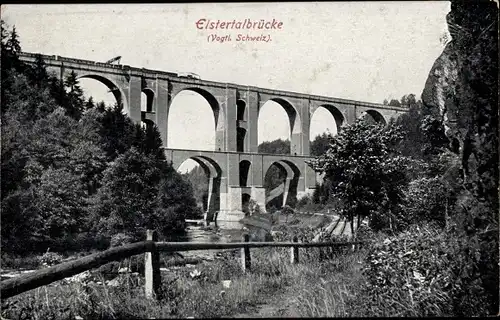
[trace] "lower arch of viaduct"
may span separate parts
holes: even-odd
[[[194,160],[202,167],[209,178],[206,218],[211,220],[215,212],[219,212],[218,219],[228,221],[239,220],[243,209],[242,198],[246,195],[255,200],[264,213],[266,205],[266,191],[264,187],[264,177],[273,164],[280,166],[287,172],[284,187],[283,204],[292,196],[300,197],[312,191],[316,185],[316,174],[313,169],[308,166],[306,162],[310,157],[267,154],[189,150],[164,148],[167,160],[177,170],[182,163],[188,159]],[[243,167],[246,172],[241,172]],[[249,164],[241,166],[242,163]],[[241,176],[245,177],[243,182]]]
[[[72,71],[76,72],[79,78],[92,78],[105,84],[123,106],[126,113],[134,122],[157,126],[164,144],[166,157],[177,169],[186,159],[193,159],[203,168],[209,177],[209,194],[207,218],[215,212],[225,215],[222,220],[240,220],[242,211],[242,195],[249,195],[265,210],[266,195],[263,184],[265,174],[272,164],[277,164],[287,171],[284,202],[291,191],[299,196],[311,191],[316,186],[316,173],[304,162],[310,159],[309,138],[311,116],[320,107],[325,107],[334,118],[339,131],[343,125],[352,123],[357,119],[368,114],[376,121],[385,123],[407,111],[405,108],[327,97],[290,92],[182,77],[172,73],[63,57],[42,55],[48,71],[55,73],[62,80]],[[206,99],[212,109],[215,121],[215,151],[168,149],[168,120],[170,107],[175,96],[185,90],[197,92]],[[261,108],[268,101],[274,101],[281,105],[288,116],[290,127],[291,155],[258,154],[258,119]],[[34,63],[37,55],[23,52],[19,58],[26,63]],[[146,108],[141,110],[141,96],[144,92],[147,99]],[[240,179],[245,175],[244,184]]]

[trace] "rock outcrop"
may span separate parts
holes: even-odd
[[[498,15],[497,3],[491,1],[453,1],[451,3],[451,10],[447,17],[448,26],[452,39],[446,46],[443,52],[435,62],[428,77],[422,96],[423,103],[441,118],[452,147],[461,158],[464,183],[465,188],[481,200],[484,200],[494,207],[498,209]]]
[[[448,27],[452,38],[432,67],[422,95],[422,101],[431,111],[441,119],[453,150],[458,156],[461,162],[462,180],[462,189],[459,193],[453,216],[458,223],[453,226],[454,233],[450,236],[460,242],[463,249],[457,259],[470,267],[470,273],[461,274],[462,286],[471,292],[478,290],[475,294],[481,293],[483,306],[488,309],[489,314],[496,314],[498,310],[499,293],[498,246],[498,170],[498,24],[498,12],[497,3],[490,1],[461,1],[451,0],[451,12],[447,16]],[[461,299],[460,305],[465,304],[469,308],[479,308],[479,304],[467,304]]]

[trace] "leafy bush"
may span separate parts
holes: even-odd
[[[133,241],[133,237],[127,234],[123,233],[117,233],[112,236],[110,241],[110,245],[113,247],[117,246],[121,246],[125,244],[132,243]]]
[[[429,178],[424,177],[419,179],[415,180],[410,183],[405,195],[405,201],[402,209],[404,216],[399,220],[403,223],[412,224],[423,221],[436,222],[439,226],[444,227],[446,222],[446,213],[448,209],[448,192],[447,187],[439,177]]]
[[[366,266],[363,271],[367,279],[367,284],[360,293],[359,300],[369,316],[410,316],[414,317],[431,316],[469,316],[486,315],[488,311],[486,292],[483,287],[477,269],[475,265],[479,259],[479,251],[475,249],[478,245],[456,237],[456,234],[446,234],[437,226],[428,224],[419,226],[415,225],[396,236],[386,238],[383,242],[375,243],[366,259]]]
[[[51,252],[47,251],[46,253],[42,255],[39,259],[40,264],[44,266],[49,267],[60,263],[63,259],[62,255],[58,254],[59,253]]]

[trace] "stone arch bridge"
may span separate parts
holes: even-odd
[[[292,195],[300,196],[313,190],[316,184],[317,175],[304,161],[311,159],[309,145],[310,121],[314,112],[320,107],[326,108],[334,118],[339,131],[344,124],[351,124],[358,118],[369,115],[376,121],[385,123],[408,110],[403,107],[397,107],[358,101],[269,89],[230,83],[223,83],[182,76],[174,73],[58,56],[41,55],[47,66],[48,72],[53,72],[63,80],[72,70],[76,72],[79,78],[91,78],[99,81],[106,85],[118,101],[122,103],[126,112],[134,121],[157,126],[164,144],[166,157],[176,169],[187,159],[193,159],[202,167],[209,177],[209,193],[206,218],[210,219],[215,212],[219,212],[218,219],[232,221],[243,218],[242,205],[244,198],[252,198],[265,210],[266,194],[263,186],[264,178],[268,169],[274,164],[286,171],[287,175],[283,188],[283,204]],[[170,106],[175,96],[183,90],[195,91],[205,98],[212,108],[215,121],[215,151],[209,151],[172,149],[167,147],[167,127]],[[258,154],[258,118],[260,109],[268,101],[277,102],[287,113],[290,126],[291,151],[289,155]],[[19,58],[26,63],[34,63],[37,55],[33,53],[22,53]],[[141,94],[146,94],[146,105],[141,107]]]

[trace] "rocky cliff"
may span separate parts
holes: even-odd
[[[490,1],[451,1],[451,10],[447,17],[448,28],[452,38],[432,67],[422,94],[424,105],[440,116],[453,149],[461,157],[464,182],[464,186],[479,200],[484,200],[494,207],[498,209],[498,14],[497,3]]]

